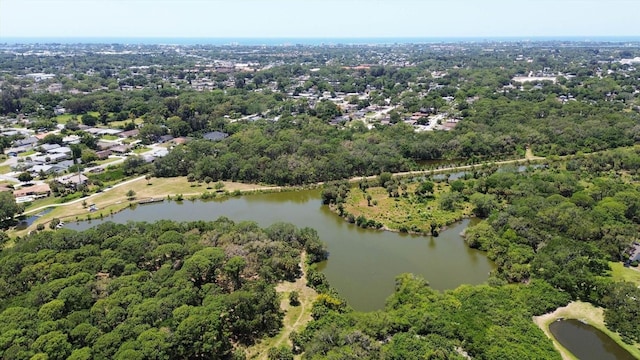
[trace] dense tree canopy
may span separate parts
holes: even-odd
[[[18,241],[15,246],[0,253],[0,356],[4,359],[28,359],[42,352],[50,359],[83,358],[107,359],[156,358],[196,358],[213,359],[230,358],[235,344],[250,344],[264,336],[276,333],[281,326],[282,314],[273,283],[285,279],[294,279],[300,275],[300,253],[305,250],[313,259],[324,260],[326,253],[315,232],[310,229],[299,229],[286,224],[275,224],[265,230],[250,222],[234,223],[224,217],[212,222],[177,223],[163,220],[154,224],[134,223],[119,225],[108,223],[83,232],[64,230],[39,233]]]

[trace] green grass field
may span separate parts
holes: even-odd
[[[344,209],[356,217],[361,215],[368,219],[372,219],[381,223],[389,230],[399,230],[403,228],[413,232],[420,232],[429,233],[431,222],[443,226],[459,220],[471,214],[471,205],[466,202],[462,203],[460,208],[455,211],[446,211],[439,208],[439,197],[449,191],[449,185],[445,183],[436,184],[434,188],[435,198],[423,201],[419,200],[414,194],[418,182],[407,184],[407,197],[402,196],[395,198],[390,197],[386,190],[380,187],[370,187],[365,194],[360,188],[352,188],[346,199]],[[371,195],[371,201],[369,206],[367,199],[367,194]]]
[[[114,141],[119,139],[118,136],[114,135],[102,135],[101,138],[101,140]]]
[[[37,153],[38,152],[34,150],[31,150],[18,154],[19,157],[27,157],[33,155]]]
[[[77,115],[67,114],[62,114],[64,115],[59,115],[55,118],[58,123],[64,125],[75,116],[77,117]]]
[[[618,262],[610,262],[609,264],[612,269],[610,273],[614,280],[621,281],[626,281],[634,283],[640,287],[640,268],[628,268],[624,267],[622,263]]]
[[[109,122],[109,126],[115,128],[117,128],[127,126],[125,125],[131,122],[130,118],[126,120]],[[141,118],[137,118],[133,120],[136,125],[140,125],[144,123],[144,120]]]
[[[133,150],[133,153],[138,154],[146,153],[147,152],[151,151],[151,149],[146,147],[142,147]]]

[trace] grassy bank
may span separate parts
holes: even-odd
[[[607,329],[604,322],[604,309],[602,308],[593,306],[592,304],[578,301],[571,303],[564,307],[558,308],[553,312],[532,318],[534,321],[554,343],[554,345],[562,355],[563,359],[577,359],[571,353],[558,342],[554,338],[549,329],[550,324],[560,318],[569,319],[576,319],[585,322],[601,331],[611,338],[635,357],[640,359],[640,344],[631,345],[623,342],[620,335]]]
[[[79,220],[98,219],[120,211],[142,200],[175,197],[180,194],[184,199],[199,198],[205,193],[214,193],[213,184],[200,184],[187,181],[186,177],[168,178],[153,178],[148,181],[143,177],[113,185],[115,186],[100,193],[93,194],[85,198],[62,204],[52,204],[56,198],[46,198],[46,204],[37,204],[41,206],[55,206],[54,210],[40,218],[26,229],[18,231],[10,231],[9,236],[22,236],[37,228],[37,224],[48,224],[52,219],[57,218],[67,222]],[[223,192],[215,195],[220,196],[237,192],[251,192],[256,191],[279,190],[279,188],[254,184],[248,184],[232,182],[224,182]],[[35,214],[42,208],[33,206],[26,210]],[[93,203],[99,210],[91,213],[87,207]],[[127,195],[130,190],[136,194],[131,200]]]
[[[406,190],[399,189],[399,197],[391,197],[385,188],[379,187],[371,187],[364,191],[358,187],[352,188],[345,200],[344,210],[356,217],[361,216],[382,223],[385,229],[396,231],[405,231],[417,233],[430,233],[430,224],[436,224],[440,227],[445,226],[466,217],[470,216],[472,208],[470,203],[461,201],[454,211],[442,210],[441,205],[442,195],[450,192],[450,187],[446,182],[436,183],[434,187],[433,197],[422,198],[415,195],[416,188],[419,186],[419,182],[405,181]]]

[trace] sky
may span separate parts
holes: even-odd
[[[0,0],[0,39],[22,37],[119,37],[139,38],[144,37],[171,38],[191,37],[206,38],[304,38],[455,37],[495,37],[640,36],[640,0],[341,0],[60,0]]]

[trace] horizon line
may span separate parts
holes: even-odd
[[[60,43],[69,44],[85,44],[168,45],[273,45],[324,45],[343,44],[350,45],[355,43],[362,44],[403,44],[452,42],[529,41],[558,41],[581,42],[640,42],[640,35],[502,35],[484,36],[472,35],[470,36],[343,36],[333,37],[311,36],[267,36],[263,37],[235,36],[89,36],[0,36],[0,44],[56,44]]]

